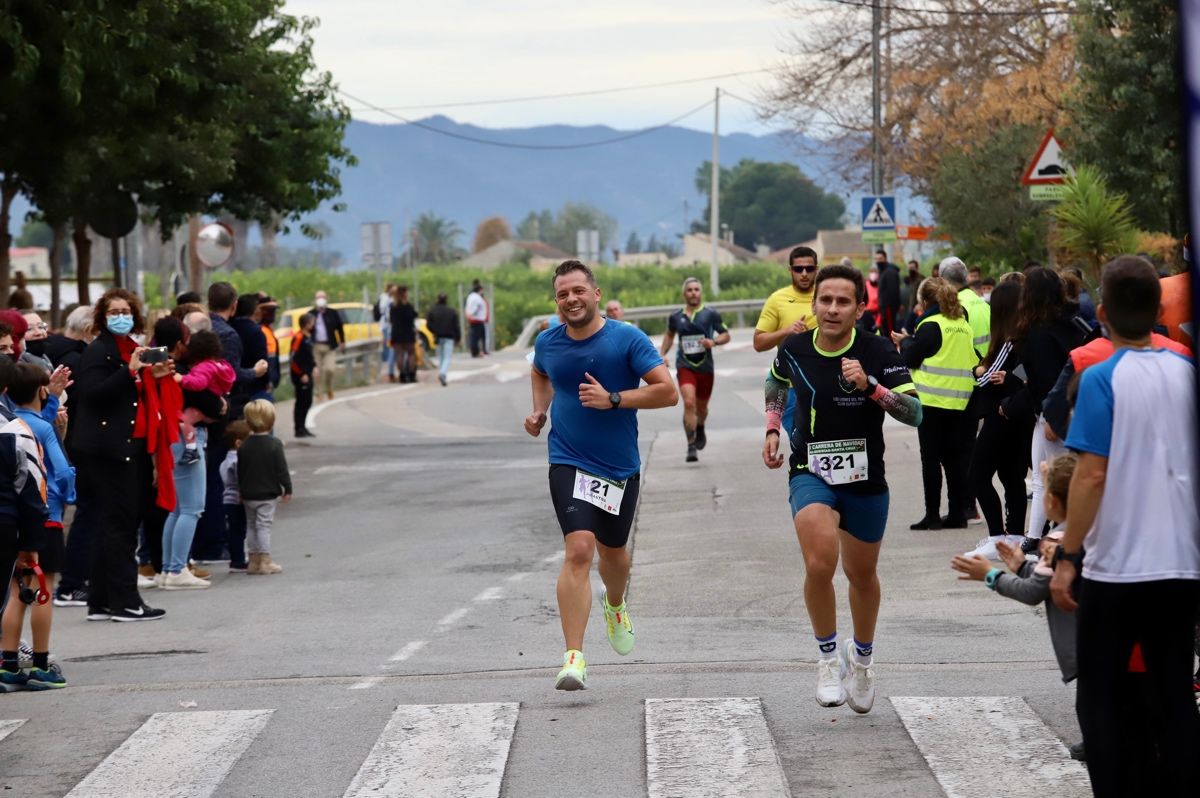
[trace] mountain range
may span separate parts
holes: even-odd
[[[325,249],[340,252],[349,264],[359,263],[359,223],[391,221],[394,251],[399,255],[404,228],[420,213],[429,212],[455,221],[466,233],[459,244],[469,248],[476,225],[488,216],[503,215],[514,228],[529,211],[557,210],[566,202],[588,202],[613,216],[620,226],[613,246],[621,247],[632,231],[645,241],[652,233],[672,239],[703,214],[707,197],[698,193],[693,181],[697,168],[712,156],[712,134],[680,127],[665,127],[637,136],[605,126],[550,125],[516,129],[490,129],[458,123],[439,115],[411,124],[377,124],[355,121],[348,125],[346,143],[360,163],[342,172],[344,212],[318,211],[308,221],[329,225]],[[818,142],[776,134],[756,135],[735,132],[720,138],[720,162],[729,167],[742,159],[794,163],[821,187],[851,199],[831,175],[829,151]],[[586,144],[628,136],[609,145],[568,149],[533,149],[539,147]],[[506,146],[482,145],[465,138],[499,142]],[[296,235],[287,237],[285,245],[303,246]]]

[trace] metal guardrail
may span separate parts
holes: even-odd
[[[728,320],[728,316],[736,316],[736,327],[746,327],[746,314],[751,312],[760,313],[766,299],[744,299],[742,300],[722,300],[705,303],[707,307],[715,308]],[[681,307],[680,303],[671,305],[649,306],[637,308],[625,308],[624,319],[630,321],[649,319],[665,319]],[[527,321],[522,331],[514,343],[513,348],[530,348],[542,324],[548,321],[554,316],[547,314],[533,317]]]
[[[338,370],[347,376],[352,384],[355,382],[355,369],[361,369],[361,382],[371,382],[378,373],[380,364],[379,355],[383,338],[372,338],[347,342],[345,352],[338,352],[336,359]],[[290,353],[280,352],[281,376],[287,376],[287,368],[290,361]]]

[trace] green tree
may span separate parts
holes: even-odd
[[[16,247],[39,247],[50,248],[53,244],[54,234],[52,228],[42,220],[32,219],[24,222],[20,233],[16,239]]]
[[[1030,126],[1010,126],[996,131],[972,150],[956,150],[945,152],[929,186],[928,196],[941,229],[954,240],[962,256],[970,260],[1017,263],[1045,259],[1046,223],[1043,204],[1030,200],[1028,189],[1020,185],[1020,179],[1030,155],[1038,145],[1040,131]]]
[[[1179,38],[1177,4],[1174,0],[1080,0],[1073,18],[1078,40],[1077,50],[1079,83],[1071,99],[1071,124],[1063,138],[1069,159],[1102,167],[1114,190],[1126,194],[1137,222],[1146,229],[1168,232],[1179,238],[1186,227],[1186,180],[1183,167],[1182,108],[1179,93],[1178,52]]]
[[[795,164],[757,162],[745,158],[732,168],[722,168],[720,182],[720,221],[733,229],[735,243],[752,250],[760,243],[776,249],[814,238],[820,229],[841,229],[845,203],[840,197],[824,191],[803,174]],[[705,162],[696,171],[696,187],[707,196],[711,194],[711,162]],[[694,230],[707,230],[711,204],[710,198],[702,219],[692,226]]]
[[[1055,233],[1055,243],[1068,256],[1087,265],[1091,283],[1099,284],[1101,266],[1113,257],[1134,251],[1140,241],[1131,204],[1125,195],[1111,191],[1104,176],[1096,168],[1080,163],[1075,175],[1066,181],[1064,197],[1051,213],[1059,224]]]
[[[631,232],[626,242],[624,252],[631,254],[636,254],[642,251],[642,243],[635,230],[634,232]]]
[[[460,258],[463,252],[456,242],[463,234],[462,229],[454,222],[427,211],[417,218],[411,231],[412,240],[411,244],[414,263],[445,263]]]
[[[591,204],[579,202],[567,202],[554,216],[551,224],[543,232],[543,241],[567,253],[575,253],[577,244],[577,230],[599,230],[600,252],[607,251],[616,233],[617,223],[613,217]]]

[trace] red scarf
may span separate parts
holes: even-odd
[[[153,456],[157,477],[156,505],[169,512],[176,508],[177,500],[173,475],[174,459],[171,447],[179,438],[179,427],[177,421],[183,406],[182,390],[172,375],[162,379],[155,378],[149,367],[141,369],[137,386],[139,399],[134,427],[133,438],[146,440],[146,452]],[[138,344],[127,336],[115,336],[122,361],[128,363]]]

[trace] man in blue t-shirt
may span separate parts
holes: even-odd
[[[566,650],[555,688],[562,690],[584,689],[587,667],[581,650],[591,604],[590,570],[597,551],[606,592],[602,602],[610,644],[622,656],[633,649],[634,630],[624,602],[632,559],[626,547],[638,500],[640,473],[636,410],[675,406],[679,397],[664,362],[647,337],[634,327],[605,319],[598,311],[601,293],[590,268],[576,260],[567,260],[556,269],[553,281],[556,305],[564,323],[537,337],[531,373],[533,410],[523,423],[528,434],[538,437],[550,412],[551,429],[548,437],[550,494],[565,540],[565,559],[556,585]]]

